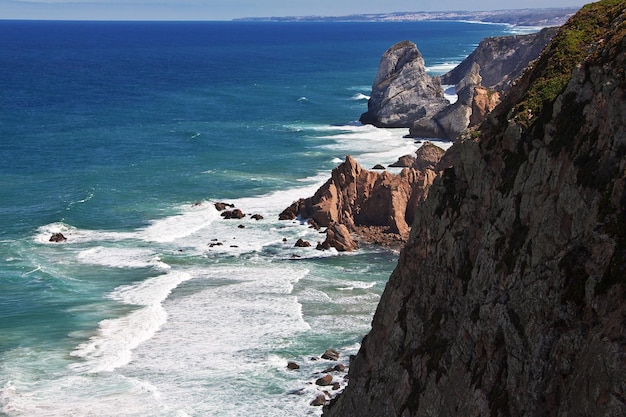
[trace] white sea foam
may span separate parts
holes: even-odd
[[[179,272],[174,272],[148,279],[137,285],[122,286],[113,291],[109,297],[125,304],[143,306],[122,317],[114,319],[107,319],[100,322],[97,334],[74,349],[69,355],[81,358],[83,361],[72,364],[71,368],[78,372],[96,373],[101,372],[110,372],[129,363],[132,358],[132,350],[153,336],[160,327],[166,322],[167,314],[162,304],[172,290],[185,281],[191,278],[190,274]]]
[[[154,267],[163,270],[170,269],[168,265],[160,261],[159,257],[151,250],[143,248],[127,248],[107,247],[97,246],[79,252],[77,256],[78,260],[83,263],[118,268],[145,268]]]
[[[100,231],[94,230],[80,229],[62,222],[57,222],[42,226],[37,229],[37,233],[34,237],[34,241],[41,244],[51,244],[50,239],[51,235],[55,233],[61,233],[68,239],[67,243],[82,243],[105,240],[112,241],[116,241],[133,238],[134,234],[130,232]]]
[[[347,286],[339,287],[338,286],[338,290],[347,291],[353,290],[356,289],[368,289],[374,287],[376,284],[376,282],[351,281]]]
[[[450,71],[458,66],[459,62],[444,62],[442,63],[436,64],[428,66],[425,67],[426,71],[434,75],[441,75],[446,73]]]
[[[238,398],[243,389],[249,395],[259,395],[259,400],[263,401],[263,389],[256,384],[266,384],[262,376],[274,371],[281,361],[270,350],[288,347],[293,337],[311,328],[303,317],[302,307],[292,293],[294,285],[310,272],[305,268],[291,267],[232,265],[195,271],[194,290],[169,300],[166,307],[169,314],[169,320],[150,341],[138,347],[136,353],[137,358],[124,368],[126,373],[142,375],[159,387],[163,401],[176,410],[188,405],[194,414],[211,415],[224,411],[228,415],[246,415],[247,409],[237,409]],[[271,407],[266,408],[257,403],[257,415],[272,415]],[[209,392],[214,401],[204,401]],[[171,346],[177,346],[176,354],[172,355]],[[287,361],[283,357],[281,369]]]
[[[442,87],[444,91],[444,96],[450,103],[451,104],[455,103],[458,99],[458,96],[456,92],[456,87],[453,85],[442,85]]]
[[[170,242],[190,235],[199,230],[208,226],[220,217],[219,213],[212,204],[203,203],[190,206],[186,206],[181,214],[153,221],[149,226],[138,233],[143,240],[157,242]]]
[[[370,98],[371,97],[361,93],[357,93],[359,94],[356,94],[351,97],[351,100],[358,101],[369,100]]]

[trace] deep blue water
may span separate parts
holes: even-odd
[[[0,21],[0,375],[0,411],[13,415],[83,415],[106,415],[111,399],[130,415],[246,415],[246,410],[263,410],[261,415],[285,416],[308,412],[308,398],[289,398],[286,393],[307,377],[282,373],[281,364],[290,358],[305,358],[326,347],[354,350],[367,330],[377,301],[395,261],[395,254],[370,248],[349,256],[301,251],[302,261],[290,261],[296,237],[318,238],[303,225],[277,222],[276,215],[294,199],[312,194],[334,166],[350,153],[363,163],[388,162],[416,146],[402,139],[403,133],[358,125],[382,53],[394,43],[406,39],[417,43],[432,73],[441,72],[464,59],[483,38],[508,32],[504,26],[451,22],[387,23],[292,23],[236,22],[184,23]],[[246,229],[220,219],[210,203],[221,200],[233,201],[245,211],[260,211],[267,219],[261,223],[244,222]],[[49,244],[46,239],[57,230],[69,236],[65,244]],[[231,388],[207,384],[206,379],[223,378]],[[216,238],[227,243],[217,250],[206,246]],[[242,361],[240,369],[227,361]]]

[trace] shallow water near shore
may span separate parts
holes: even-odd
[[[394,43],[406,39],[417,43],[432,73],[441,72],[462,60],[484,37],[509,33],[506,26],[448,22],[392,23],[245,23],[22,22],[0,21],[0,129],[3,163],[0,169],[0,413],[10,416],[249,416],[319,415],[322,410],[308,405],[320,389],[311,382],[332,362],[316,359],[328,348],[338,349],[344,364],[357,351],[397,257],[394,251],[369,246],[350,254],[293,247],[299,237],[314,244],[324,236],[297,221],[277,221],[278,214],[296,199],[312,195],[348,153],[367,169],[378,163],[387,165],[416,150],[419,144],[403,137],[407,131],[378,129],[355,122],[365,109],[380,56]],[[224,220],[212,204],[217,201],[232,203],[248,215],[242,220]],[[64,243],[49,243],[50,235],[59,232],[68,238]],[[286,369],[289,360],[302,366],[294,372]]]

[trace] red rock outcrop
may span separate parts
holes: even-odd
[[[499,104],[501,95],[499,92],[480,86],[474,87],[474,92],[471,107],[472,110],[469,121],[469,127],[476,126],[485,120],[486,115],[490,112]]]
[[[384,233],[398,235],[397,240],[402,241],[407,239],[416,207],[426,197],[429,187],[436,175],[436,164],[445,152],[431,143],[425,143],[417,153],[417,159],[412,167],[403,169],[398,175],[387,172],[374,172],[363,169],[351,156],[347,156],[345,162],[333,170],[331,177],[312,197],[298,200],[280,214],[280,219],[285,220],[297,218],[310,219],[319,227],[329,227],[333,225],[344,225],[349,232],[359,234],[363,240],[370,240],[366,237],[373,234],[366,228],[373,227],[382,229]]]

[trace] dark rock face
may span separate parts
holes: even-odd
[[[426,72],[423,58],[414,43],[403,41],[393,46],[386,51],[381,59],[376,77],[373,84],[371,97],[368,102],[368,111],[362,115],[360,119],[363,124],[372,124],[378,127],[410,127],[415,120],[432,115],[449,103],[444,97],[438,78],[429,76]]]
[[[518,78],[531,61],[537,58],[556,33],[559,28],[554,27],[543,29],[537,33],[523,35],[487,38],[482,41],[474,52],[455,68],[441,77],[441,83],[445,85],[456,85],[472,71],[472,67],[477,64],[479,68],[483,87],[501,92],[507,90],[513,81]]]
[[[452,146],[453,166],[446,168],[431,187],[428,198],[419,206],[409,239],[381,299],[370,331],[350,367],[348,388],[324,410],[324,417],[443,416],[626,416],[626,208],[626,14],[623,1],[602,1],[586,6],[564,26],[544,53],[511,89],[480,129]]]

